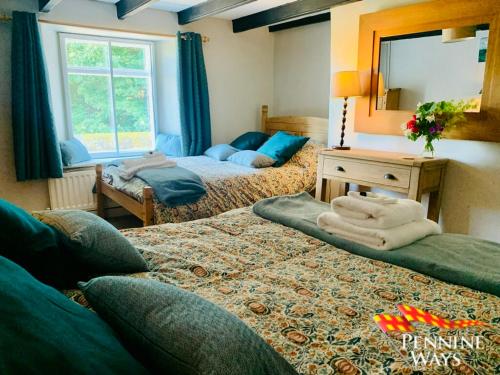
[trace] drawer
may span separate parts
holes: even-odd
[[[323,170],[324,175],[346,179],[356,180],[381,185],[403,188],[409,188],[411,169],[410,167],[393,164],[365,161],[357,161],[341,158],[327,158],[324,159]]]

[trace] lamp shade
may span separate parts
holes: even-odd
[[[344,97],[361,96],[362,94],[359,75],[358,71],[342,71],[335,73],[333,78],[332,95],[334,97]]]

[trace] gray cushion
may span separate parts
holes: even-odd
[[[261,338],[235,316],[212,303],[194,294],[161,282],[150,280],[116,276],[106,276],[94,279],[86,283],[79,283],[89,303],[116,331],[129,351],[145,363],[151,366],[151,370],[159,373],[224,375],[229,374],[249,375],[272,374],[296,374],[295,370]]]
[[[41,221],[55,228],[67,236],[76,246],[72,246],[73,258],[87,268],[91,274],[100,275],[107,273],[127,273],[142,272],[148,270],[145,260],[135,248],[116,228],[101,218],[91,213],[78,210],[55,210],[34,213],[33,215]]]
[[[207,156],[219,161],[223,161],[227,160],[230,156],[239,151],[239,150],[234,147],[227,144],[219,144],[213,146],[206,150],[204,154]]]
[[[263,168],[272,166],[276,161],[268,156],[263,154],[256,151],[249,150],[245,150],[233,154],[227,159],[228,161],[245,166],[255,168]]]

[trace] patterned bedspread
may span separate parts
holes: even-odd
[[[410,354],[401,349],[402,335],[385,336],[374,324],[373,316],[380,313],[397,314],[396,304],[408,304],[448,319],[478,319],[493,325],[489,327],[472,327],[462,331],[446,331],[422,325],[417,326],[417,333],[428,338],[432,334],[450,335],[463,334],[480,336],[481,350],[457,349],[462,362],[439,366],[435,364],[424,373],[465,374],[497,374],[500,357],[500,334],[497,327],[500,317],[500,299],[492,295],[445,283],[403,268],[353,255],[294,230],[265,220],[253,214],[249,208],[242,208],[212,218],[179,224],[168,224],[124,231],[125,236],[143,253],[153,271],[132,276],[159,280],[191,291],[213,302],[238,316],[261,336],[303,374],[408,374],[414,371],[407,361]],[[76,292],[72,298],[82,301],[82,296]]]
[[[307,143],[291,160],[282,167],[257,169],[246,167],[229,162],[220,162],[205,156],[176,158],[178,165],[196,173],[201,177],[207,188],[207,194],[196,203],[174,207],[167,207],[154,198],[154,218],[156,224],[167,223],[176,223],[210,217],[237,208],[249,206],[261,199],[278,195],[294,194],[304,191],[310,191],[315,187],[316,177],[317,153],[322,146]],[[104,180],[119,190],[142,202],[143,198],[142,188],[147,184],[143,181],[137,178],[127,181],[120,178],[116,167],[111,166],[105,169],[103,176]]]

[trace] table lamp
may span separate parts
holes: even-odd
[[[351,148],[348,146],[344,146],[345,125],[346,121],[347,109],[347,101],[349,97],[361,96],[362,93],[361,88],[360,80],[358,71],[343,71],[335,73],[333,78],[332,93],[333,97],[344,97],[343,115],[341,131],[341,138],[339,146],[334,146],[334,149],[341,150],[348,150]]]

